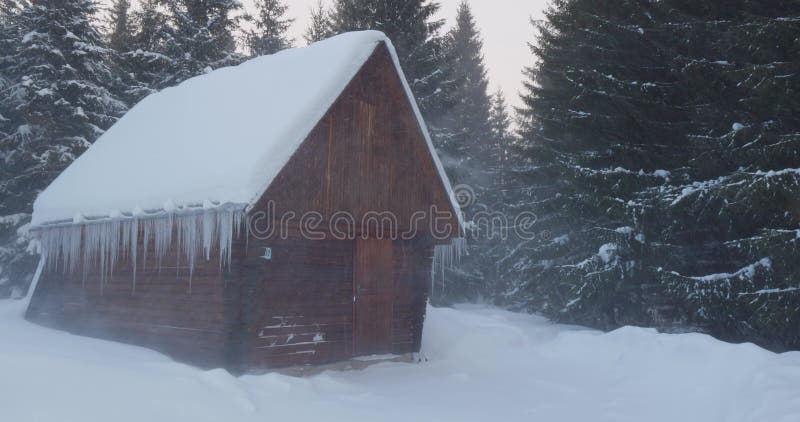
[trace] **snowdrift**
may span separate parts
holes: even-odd
[[[653,330],[629,327],[606,333],[549,323],[541,317],[517,314],[486,307],[429,308],[423,343],[424,363],[384,363],[353,371],[330,371],[303,379],[277,374],[235,377],[222,370],[203,371],[173,362],[159,353],[132,346],[79,337],[29,324],[22,319],[23,302],[0,302],[0,419],[10,421],[261,421],[268,420],[319,421],[619,421],[787,422],[800,420],[800,352],[775,354],[749,344],[731,345],[700,334],[661,335]]]

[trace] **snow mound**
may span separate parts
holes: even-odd
[[[72,222],[76,216],[89,219],[106,218],[113,214],[132,215],[135,211],[154,213],[166,209],[167,205],[180,208],[199,207],[204,203],[250,205],[260,196],[378,45],[385,42],[401,75],[402,71],[391,43],[383,33],[374,30],[342,34],[303,48],[289,49],[273,55],[259,57],[234,67],[223,68],[190,79],[178,85],[147,97],[129,111],[41,193],[34,203],[33,226],[54,222]],[[445,186],[450,187],[406,83],[406,91],[410,98]]]
[[[700,334],[660,334],[650,329],[627,327],[608,333],[549,323],[544,318],[482,307],[428,308],[421,363],[380,363],[363,370],[331,371],[302,379],[279,374],[235,377],[223,370],[204,371],[173,362],[159,353],[132,346],[75,336],[27,323],[19,316],[25,304],[20,301],[0,302],[0,413],[2,420],[17,421],[120,421],[261,421],[265,420],[330,421],[564,421],[655,422],[694,421],[713,422],[800,421],[800,353],[773,354],[750,344],[731,345]]]

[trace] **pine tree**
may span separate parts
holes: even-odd
[[[15,212],[10,205],[6,205],[13,191],[6,185],[11,184],[13,175],[6,168],[9,161],[10,152],[6,146],[7,140],[15,128],[15,123],[12,119],[18,101],[12,101],[14,93],[12,89],[13,81],[10,72],[15,64],[16,56],[16,47],[24,32],[19,19],[20,5],[17,1],[3,0],[0,4],[0,99],[0,134],[0,298],[14,294],[19,296],[24,283],[12,282],[17,275],[25,276],[26,268],[32,264],[32,260],[18,248],[16,242],[18,229],[23,226],[24,220],[29,216],[22,212]]]
[[[445,156],[448,172],[457,183],[474,183],[480,186],[487,186],[486,175],[481,174],[486,167],[491,167],[488,159],[491,147],[490,100],[488,93],[488,78],[482,52],[483,44],[468,3],[462,1],[458,8],[455,27],[445,36],[445,48],[447,61],[452,68],[453,95],[457,102],[438,121],[448,136],[440,138],[439,153]]]
[[[654,212],[666,217],[659,226],[662,240],[653,253],[661,257],[669,254],[671,259],[656,274],[682,308],[686,322],[725,338],[754,341],[776,348],[800,348],[800,286],[797,281],[800,267],[797,262],[799,216],[796,198],[800,197],[800,99],[800,47],[797,36],[800,31],[800,2],[741,1],[692,3],[681,1],[668,1],[663,4],[672,21],[686,22],[679,28],[686,42],[677,44],[673,67],[689,97],[691,154],[682,168],[674,172],[680,181],[654,199]]]
[[[475,20],[468,3],[464,1],[458,7],[455,25],[445,37],[445,54],[452,71],[454,105],[436,121],[439,126],[438,149],[451,181],[473,197],[464,203],[463,211],[468,223],[474,227],[467,235],[468,253],[453,274],[447,276],[450,280],[446,294],[457,300],[488,295],[489,280],[496,277],[491,249],[497,241],[487,221],[480,224],[472,220],[499,211],[494,179],[497,163],[492,162],[495,143],[490,122],[491,101],[488,92],[488,78],[482,52],[483,44]]]
[[[293,20],[284,17],[288,7],[278,0],[260,0],[256,3],[257,17],[248,16],[247,19],[254,22],[255,28],[245,32],[245,45],[252,56],[257,56],[271,54],[290,47],[293,41],[287,37],[287,32]]]
[[[109,11],[107,32],[106,36],[109,49],[108,54],[116,70],[115,75],[119,81],[112,87],[108,87],[114,90],[114,94],[127,104],[132,105],[154,91],[150,86],[149,81],[139,77],[143,62],[148,62],[143,59],[144,52],[136,46],[136,14],[132,11],[130,0],[118,0],[113,3]]]
[[[689,2],[680,0],[657,2],[595,1],[554,1],[533,48],[540,61],[537,67],[528,69],[521,123],[530,200],[521,195],[513,206],[537,210],[542,237],[521,243],[505,261],[511,264],[507,277],[514,302],[564,320],[608,328],[624,324],[692,327],[729,339],[755,341],[774,348],[800,347],[800,297],[796,277],[797,230],[800,219],[794,211],[800,187],[798,153],[798,96],[800,68],[796,41],[800,28],[800,2],[738,1]]]
[[[493,137],[495,139],[499,141],[510,140],[512,136],[511,124],[512,122],[506,98],[502,88],[498,88],[492,96],[489,122]]]
[[[133,49],[142,49],[145,51],[157,51],[162,48],[165,41],[164,31],[159,31],[168,25],[169,17],[159,6],[163,0],[144,0],[139,2],[140,7],[132,12],[132,18],[134,25],[132,40],[132,45]]]
[[[108,57],[109,51],[103,44],[101,36],[91,22],[97,8],[92,0],[32,0],[6,19],[10,20],[16,36],[15,48],[10,53],[9,65],[2,71],[5,80],[4,95],[0,96],[0,109],[4,117],[3,135],[0,139],[0,158],[4,162],[0,168],[0,242],[0,277],[7,288],[23,289],[29,283],[35,263],[35,257],[30,254],[26,229],[35,195],[79,155],[126,110],[126,105],[113,95],[111,87],[118,83]]]
[[[320,0],[315,8],[310,9],[310,22],[304,34],[304,38],[308,44],[328,38],[334,34],[331,19],[331,14],[329,10],[325,8],[324,4]]]
[[[335,0],[331,16],[334,33],[371,29],[382,31],[391,39],[397,51],[402,68],[424,116],[430,125],[435,125],[435,120],[452,106],[451,88],[449,84],[449,73],[444,61],[443,42],[440,30],[444,22],[433,18],[440,7],[437,2],[428,0]]]
[[[467,256],[461,258],[459,265],[447,273],[442,281],[446,298],[450,301],[484,301],[509,305],[505,300],[508,296],[515,300],[516,296],[507,294],[514,287],[507,285],[509,269],[509,259],[516,256],[516,248],[529,237],[515,227],[524,224],[518,217],[530,214],[528,203],[521,207],[513,201],[518,200],[517,194],[525,188],[524,171],[521,178],[519,169],[526,163],[521,162],[516,138],[511,131],[511,121],[502,91],[498,90],[492,97],[489,124],[491,135],[488,148],[481,164],[485,167],[479,171],[483,176],[480,185],[467,191],[476,193],[472,201],[468,201],[465,210],[467,229]]]
[[[160,7],[161,0],[144,0],[139,3],[141,7],[131,12],[130,27],[131,36],[127,49],[117,50],[121,68],[131,76],[135,82],[129,84],[128,89],[125,95],[130,104],[134,104],[146,96],[166,86],[176,79],[171,75],[170,70],[177,66],[178,60],[167,55],[167,42],[171,40],[169,32],[163,30],[169,23],[169,17]]]
[[[129,51],[132,35],[129,19],[129,14],[131,5],[129,0],[115,0],[112,5],[111,11],[110,22],[111,31],[109,43],[109,47],[117,51]]]
[[[155,90],[175,85],[194,76],[205,73],[217,68],[238,64],[243,58],[236,51],[236,41],[234,33],[238,27],[240,17],[234,13],[241,9],[241,4],[235,0],[212,0],[206,1],[184,0],[162,0],[169,11],[169,24],[162,30],[166,33],[164,44],[160,53],[169,58],[168,68],[164,79],[156,83]]]
[[[235,34],[241,17],[236,14],[240,7],[239,3],[231,0],[219,0],[198,2],[191,0],[141,0],[139,8],[131,11],[129,0],[118,0],[111,9],[111,29],[109,45],[113,48],[116,62],[121,71],[123,91],[118,94],[129,104],[135,104],[147,95],[213,69],[239,63],[243,59],[237,51]],[[247,39],[256,42],[254,30]]]
[[[657,27],[659,16],[656,3],[618,0],[554,0],[546,13],[547,21],[536,25],[539,32],[536,43],[530,47],[539,60],[536,67],[526,69],[524,106],[519,110],[522,154],[527,158],[525,177],[529,184],[511,208],[532,210],[538,217],[539,237],[516,246],[514,255],[504,260],[519,279],[510,283],[517,302],[521,300],[530,308],[564,320],[604,328],[650,321],[651,300],[660,290],[643,269],[648,266],[643,244],[648,238],[642,216],[644,206],[638,193],[667,184],[669,174],[663,169],[675,167],[685,146],[683,101],[674,90],[675,78],[669,68],[670,53],[663,48]]]
[[[7,73],[8,68],[13,65],[13,60],[16,44],[21,36],[19,27],[15,18],[19,12],[20,6],[19,2],[12,0],[0,0],[0,90],[4,89],[8,84],[7,78],[3,76]],[[4,120],[0,117],[0,123]]]
[[[495,166],[493,185],[498,189],[504,189],[510,176],[509,161],[509,150],[514,139],[511,128],[511,119],[503,90],[499,88],[491,97],[491,107],[489,117],[489,125],[491,133],[492,144],[489,153],[489,158],[488,162]]]

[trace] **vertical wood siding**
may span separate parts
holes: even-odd
[[[246,368],[271,368],[292,365],[331,362],[349,358],[352,354],[353,327],[352,288],[353,248],[351,240],[306,240],[299,237],[264,241],[250,240],[244,262],[240,269],[246,293],[242,297],[242,316],[244,325],[243,354]],[[266,260],[261,257],[264,246],[272,247],[272,260]]]
[[[296,225],[291,225],[290,240],[281,240],[279,231],[267,240],[249,240],[242,278],[250,286],[245,314],[259,316],[245,321],[247,335],[242,344],[247,351],[248,367],[272,368],[287,365],[328,362],[348,358],[352,355],[377,352],[406,353],[419,351],[434,244],[426,224],[420,224],[420,232],[412,239],[391,241],[391,253],[383,261],[367,246],[359,252],[358,243],[369,244],[375,240],[305,241]],[[318,212],[324,220],[320,227],[329,227],[332,214],[345,211],[356,219],[355,234],[359,237],[391,237],[399,233],[379,232],[375,226],[360,225],[365,213],[389,211],[397,217],[397,230],[406,231],[413,214],[419,210],[428,213],[432,204],[440,210],[449,210],[450,204],[418,125],[386,47],[381,44],[273,182],[254,211],[266,210],[268,200],[275,204],[276,218],[293,212],[295,224],[305,212]],[[367,279],[388,278],[389,291],[383,299],[369,302],[378,307],[371,311],[365,307],[359,310],[370,326],[358,324],[359,304],[353,305],[354,279],[359,272],[358,264],[373,263],[359,270],[372,272]],[[358,351],[359,329],[372,333],[383,331],[385,346],[370,345]],[[272,247],[273,259],[269,262],[258,257],[266,246]]]
[[[397,217],[399,230],[406,230],[415,211],[429,211],[434,204],[440,211],[451,211],[451,205],[423,136],[387,49],[381,44],[310,134],[307,139],[272,183],[255,209],[264,209],[267,201],[273,200],[279,215],[294,211],[298,217],[307,212],[320,212],[326,221],[337,211],[348,211],[360,222],[366,212],[390,211]],[[429,233],[427,225],[422,224],[421,233]],[[457,219],[452,219],[451,226],[457,228]]]

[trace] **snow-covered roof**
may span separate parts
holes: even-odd
[[[129,111],[47,187],[35,200],[32,225],[39,226],[49,223],[100,219],[122,215],[140,215],[188,208],[239,205],[246,209],[254,204],[379,44],[385,42],[399,72],[403,76],[394,47],[383,33],[374,30],[342,34],[306,47],[286,50],[273,55],[259,57],[234,67],[218,69],[147,97]],[[404,76],[403,81],[443,183],[449,194],[454,210],[458,210],[452,191]]]

